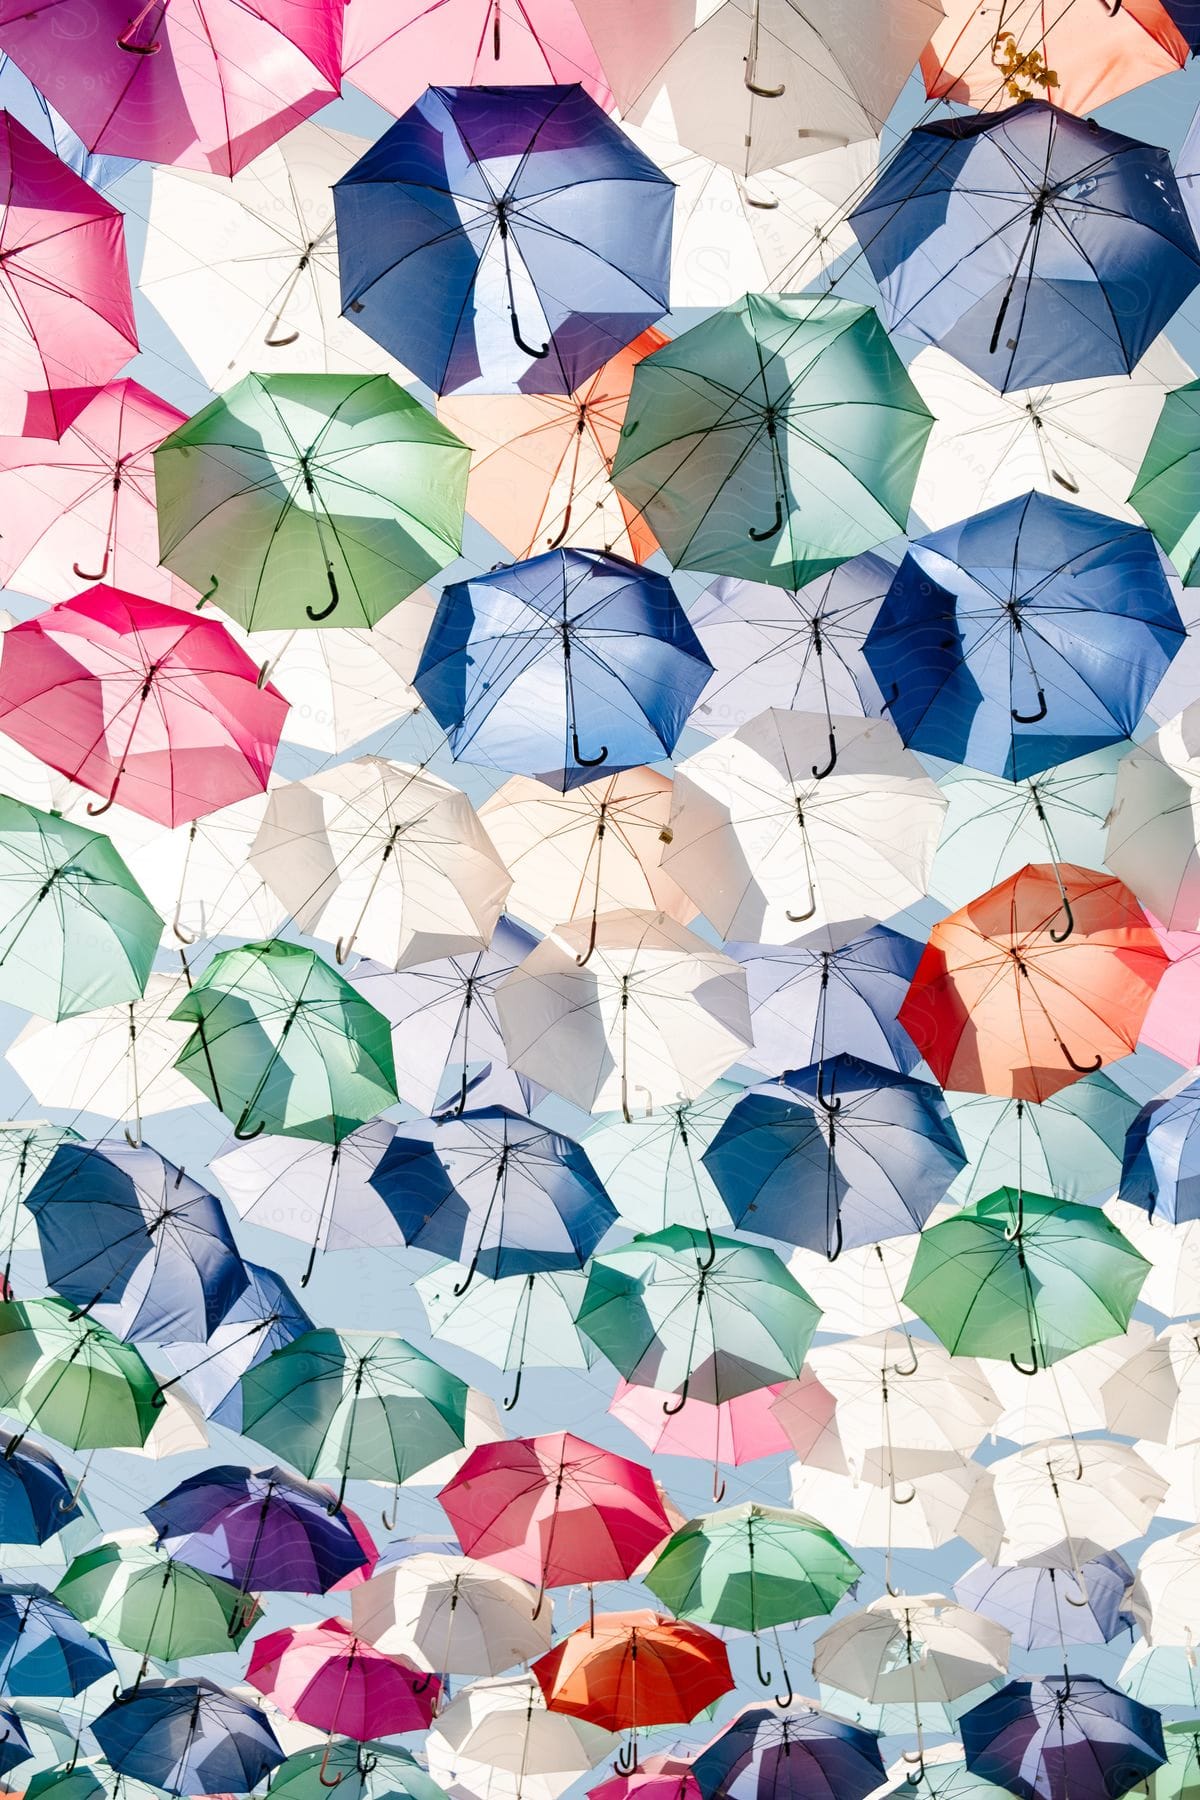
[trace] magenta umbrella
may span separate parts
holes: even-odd
[[[4,346],[4,378],[0,386],[0,436],[58,437],[90,400],[93,388],[108,381],[138,349],[121,214],[6,111],[0,111],[0,339]]]
[[[46,763],[104,798],[86,809],[95,817],[115,801],[169,828],[197,818],[265,789],[289,702],[271,684],[258,685],[258,669],[219,621],[97,585],[7,631],[0,670],[0,729]]]
[[[106,0],[0,0],[0,45],[92,151],[205,170],[230,177],[333,98],[339,92],[343,0]]]
[[[441,1687],[438,1676],[420,1671],[402,1657],[386,1654],[355,1635],[341,1619],[332,1618],[308,1627],[285,1627],[256,1640],[247,1670],[247,1679],[288,1716],[330,1733],[362,1741],[429,1727]]]

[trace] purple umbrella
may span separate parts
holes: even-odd
[[[996,1567],[985,1561],[976,1562],[953,1586],[958,1603],[993,1619],[1011,1632],[1015,1643],[1025,1649],[1055,1648],[1066,1642],[1078,1644],[1104,1644],[1135,1624],[1133,1616],[1124,1606],[1134,1575],[1120,1554],[1096,1547],[1090,1556],[1082,1557],[1079,1548],[1062,1542],[1032,1562]],[[1083,1588],[1074,1574],[1078,1556]]]
[[[690,1767],[704,1800],[861,1800],[886,1778],[876,1733],[819,1712],[783,1713],[773,1707],[745,1708],[697,1757]]]
[[[967,1766],[972,1773],[1027,1800],[1114,1800],[1144,1780],[1166,1760],[1160,1714],[1092,1676],[1064,1674],[1056,1677],[1015,1680],[961,1716],[959,1723]]]

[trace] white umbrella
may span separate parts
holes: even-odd
[[[668,777],[646,766],[614,773],[561,794],[535,778],[511,777],[481,806],[479,815],[513,880],[508,910],[543,933],[566,921],[622,909],[660,911],[686,925],[700,910],[661,867],[671,806],[672,784]]]
[[[780,944],[823,931],[831,948],[858,934],[866,922],[882,921],[925,896],[946,800],[889,722],[770,710],[691,756],[676,769],[671,844],[663,864],[725,938]]]
[[[1200,930],[1200,702],[1194,702],[1125,756],[1117,770],[1114,803],[1110,814],[1106,862],[1167,929]]]
[[[1101,1391],[1108,1429],[1118,1434],[1134,1436],[1178,1450],[1200,1445],[1200,1328],[1193,1322],[1166,1327],[1154,1340],[1129,1356],[1104,1382]]]
[[[290,702],[282,733],[286,741],[333,754],[342,753],[377,732],[418,711],[422,703],[411,683],[436,608],[432,595],[420,589],[367,629],[275,631],[240,634],[239,639],[267,670],[267,678]]]
[[[887,1546],[894,1550],[937,1549],[959,1535],[990,1561],[1001,1545],[1001,1523],[992,1491],[991,1470],[950,1454],[901,1450],[888,1464],[877,1454],[867,1457],[857,1476],[793,1463],[791,1478],[791,1504],[796,1509],[833,1523],[839,1537],[850,1545]]]
[[[736,1061],[751,1035],[744,973],[736,963],[662,913],[624,911],[600,915],[593,934],[585,922],[564,925],[547,937],[496,991],[497,1007],[511,1065],[587,1111],[621,1108],[623,1115],[698,1095]]]
[[[654,1110],[638,1109],[627,1123],[619,1112],[598,1120],[584,1136],[584,1148],[623,1220],[638,1232],[655,1232],[673,1225],[729,1227],[728,1213],[703,1161],[704,1152],[745,1090],[739,1083],[720,1079],[697,1098],[672,1101]]]
[[[934,420],[917,479],[912,508],[928,530],[936,530],[1035,489],[1108,515],[1141,522],[1127,500],[1168,392],[1192,379],[1192,372],[1164,335],[1157,339],[1131,373],[1062,382],[1001,393],[949,354],[932,346],[919,352],[908,370]]]
[[[1085,1538],[1110,1550],[1144,1535],[1167,1490],[1167,1482],[1129,1445],[1101,1439],[1064,1438],[1047,1439],[990,1465],[995,1498],[1003,1523],[1003,1562],[1014,1562],[1035,1556],[1065,1540],[1076,1544]]]
[[[873,1702],[949,1702],[1008,1672],[1012,1633],[995,1621],[958,1604],[943,1594],[885,1595],[823,1630],[813,1645],[813,1670],[818,1680]]]
[[[421,768],[366,755],[272,791],[249,860],[304,932],[335,941],[338,961],[344,961],[355,948],[395,967],[485,947],[499,918],[511,881],[466,794]]]
[[[1130,1356],[1150,1342],[1153,1334],[1151,1326],[1135,1319],[1127,1332],[1076,1352],[1029,1376],[1006,1362],[988,1359],[981,1363],[1004,1408],[994,1433],[1020,1444],[1033,1444],[1042,1440],[1106,1428],[1107,1420],[1102,1397],[1103,1384]]]
[[[822,1253],[796,1248],[787,1258],[789,1270],[822,1309],[822,1330],[854,1337],[912,1320],[916,1315],[901,1301],[921,1237],[916,1232],[907,1236],[876,1244],[846,1249],[832,1262]],[[953,1207],[937,1207],[926,1224],[951,1215]]]
[[[1141,1302],[1169,1319],[1188,1316],[1196,1310],[1197,1295],[1200,1291],[1200,1220],[1192,1220],[1180,1225],[1170,1225],[1151,1219],[1144,1209],[1114,1198],[1105,1204],[1103,1211],[1151,1266],[1140,1293]]]
[[[481,1357],[500,1369],[519,1371],[514,1395],[504,1404],[509,1411],[515,1403],[522,1367],[585,1368],[592,1366],[599,1352],[577,1331],[574,1323],[586,1289],[586,1275],[572,1270],[548,1271],[471,1283],[463,1290],[468,1268],[448,1262],[424,1274],[414,1284],[434,1337]]]
[[[56,1125],[41,1119],[0,1121],[0,1253],[3,1257],[3,1282],[7,1283],[14,1253],[36,1239],[35,1219],[23,1202],[48,1166],[61,1142],[79,1139],[80,1133],[68,1126]]]
[[[558,1796],[615,1749],[618,1740],[613,1734],[562,1712],[549,1712],[537,1679],[531,1674],[480,1680],[467,1687],[446,1706],[424,1740],[430,1776],[453,1795],[473,1796],[473,1800],[556,1800]]]
[[[422,1553],[386,1568],[351,1590],[351,1612],[354,1632],[386,1654],[404,1656],[419,1668],[471,1675],[499,1675],[517,1663],[530,1661],[550,1648],[552,1607],[543,1605],[535,1615],[536,1591],[525,1582],[503,1570],[464,1556]]]
[[[1133,1598],[1144,1620],[1143,1630],[1151,1646],[1184,1645],[1191,1648],[1200,1636],[1200,1526],[1193,1525],[1189,1529],[1158,1540],[1142,1551],[1138,1564]]]
[[[209,1438],[204,1415],[196,1401],[179,1386],[165,1388],[161,1394],[162,1404],[151,1429],[143,1444],[130,1452],[155,1460],[208,1448]]]
[[[938,1343],[895,1330],[813,1347],[808,1358],[814,1373],[835,1398],[837,1430],[846,1461],[856,1468],[872,1453],[885,1459],[899,1450],[942,1451],[968,1457],[979,1445],[1000,1414],[1000,1404],[980,1365],[970,1357],[953,1357]]]
[[[159,167],[153,170],[146,240],[138,288],[173,331],[210,389],[223,390],[248,373],[367,372],[389,374],[404,384],[412,377],[349,319],[342,318],[332,186],[369,146],[367,141],[332,131],[324,123],[308,122],[256,156],[233,182],[212,174]]]

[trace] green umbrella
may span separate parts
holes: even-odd
[[[185,1656],[223,1652],[238,1645],[261,1613],[257,1604],[234,1585],[173,1558],[158,1547],[153,1532],[139,1529],[116,1533],[73,1558],[53,1592],[92,1634],[121,1644],[143,1656],[138,1681],[146,1673],[150,1656],[170,1662]]]
[[[294,1752],[272,1772],[270,1786],[271,1800],[324,1800],[336,1776],[340,1800],[420,1800],[447,1800],[443,1789],[424,1771],[409,1752],[393,1744],[370,1740],[359,1743],[338,1737],[328,1745]]]
[[[1167,1761],[1151,1774],[1149,1781],[1150,1800],[1200,1800],[1200,1718],[1176,1722],[1164,1722],[1163,1729]]]
[[[163,1791],[150,1785],[118,1773],[103,1762],[80,1761],[42,1771],[30,1778],[25,1788],[25,1800],[160,1800]]]
[[[593,1256],[576,1325],[629,1381],[675,1392],[681,1397],[669,1410],[680,1411],[688,1396],[715,1404],[799,1374],[821,1311],[773,1251],[678,1225]]]
[[[1150,1265],[1098,1208],[1004,1188],[923,1231],[903,1298],[952,1354],[1010,1360],[1015,1367],[1031,1374],[1084,1347],[1123,1333]]]
[[[0,794],[0,997],[54,1022],[139,997],[143,994],[164,925],[107,837]]]
[[[895,534],[906,525],[915,480],[932,420],[872,308],[830,296],[748,294],[639,361],[612,472],[613,486],[641,511],[674,566],[738,576],[795,589]]]
[[[235,1136],[248,1139],[263,1131],[335,1144],[398,1100],[389,1022],[313,951],[277,939],[224,951],[215,957],[170,1016],[197,1025],[175,1063],[234,1123]]]
[[[166,438],[154,453],[161,562],[250,630],[295,629],[329,622],[338,627],[369,627],[459,554],[470,451],[447,427],[387,376],[250,374]]]
[[[1187,585],[1200,583],[1200,380],[1193,380],[1167,395],[1129,499],[1159,541]]]
[[[31,1428],[71,1448],[140,1448],[160,1415],[154,1404],[158,1383],[136,1349],[125,1344],[92,1318],[74,1316],[69,1304],[55,1297],[37,1300],[0,1302],[0,1408]],[[7,1446],[10,1454],[26,1433],[22,1432]]]
[[[341,1479],[336,1505],[340,1505],[350,1476],[398,1484],[464,1445],[468,1385],[393,1333],[316,1329],[303,1333],[250,1369],[241,1378],[242,1430],[263,1446],[283,1456],[306,1475]]]

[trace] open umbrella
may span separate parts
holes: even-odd
[[[518,1577],[481,1560],[425,1551],[379,1572],[351,1592],[353,1626],[358,1635],[388,1654],[402,1654],[419,1668],[471,1674],[496,1675],[549,1649],[552,1607],[545,1606],[533,1617],[534,1590]]]
[[[360,1637],[340,1618],[327,1618],[312,1626],[289,1626],[256,1639],[247,1668],[247,1679],[289,1716],[325,1730],[360,1741],[429,1727],[441,1689],[440,1678],[428,1673],[423,1676],[405,1659],[384,1653]]]
[[[314,1747],[294,1750],[271,1774],[271,1792],[289,1800],[323,1800],[328,1783],[336,1779],[344,1800],[382,1800],[391,1793],[404,1800],[444,1800],[443,1792],[408,1751],[395,1743],[369,1740],[361,1744],[351,1739],[336,1739]]]
[[[573,1270],[542,1271],[479,1282],[468,1282],[468,1269],[457,1263],[441,1264],[414,1282],[433,1337],[484,1358],[500,1369],[517,1371],[512,1393],[505,1403],[506,1411],[515,1408],[526,1367],[589,1368],[596,1359],[595,1349],[577,1331],[574,1319],[585,1294],[586,1276]]]
[[[999,1189],[1017,1169],[1023,1182],[1036,1192],[1052,1192],[1066,1201],[1085,1202],[1110,1195],[1119,1181],[1127,1131],[1138,1113],[1135,1100],[1106,1076],[1096,1072],[1034,1104],[1026,1100],[949,1092],[945,1100],[968,1161],[947,1192],[949,1197],[965,1205]]]
[[[42,1545],[62,1531],[67,1525],[84,1517],[67,1477],[49,1452],[31,1442],[6,1431],[0,1433],[0,1536],[9,1545]]]
[[[1195,1399],[1200,1379],[1200,1346],[1191,1325],[1169,1325],[1141,1348],[1135,1348],[1104,1381],[1101,1392],[1106,1424],[1110,1430],[1178,1449],[1200,1444],[1200,1422]]]
[[[952,1701],[1007,1671],[1011,1636],[1005,1628],[938,1594],[887,1594],[824,1629],[812,1649],[814,1672],[823,1683],[874,1701],[911,1702],[918,1718],[921,1701]]]
[[[1081,1545],[1109,1548],[1145,1535],[1165,1496],[1168,1483],[1132,1446],[1101,1437],[1083,1439],[1068,1435],[1032,1444],[992,1465],[995,1501],[1003,1524],[1003,1549],[1006,1559],[1038,1557],[1065,1541],[1074,1577],[1081,1587],[1086,1581],[1079,1559]]]
[[[254,1787],[283,1759],[283,1752],[263,1711],[204,1677],[142,1681],[135,1694],[124,1693],[93,1722],[92,1729],[107,1762],[118,1773],[176,1795],[195,1795],[215,1791],[242,1794]]]
[[[1200,1081],[1193,1080],[1175,1091],[1144,1106],[1128,1126],[1118,1199],[1143,1208],[1150,1217],[1175,1226],[1200,1217],[1200,1172],[1192,1162],[1200,1148],[1200,1138],[1193,1137],[1200,1125]]]
[[[1200,513],[1200,491],[1197,487],[1197,471],[1200,466],[1200,382],[1182,381],[1166,397],[1130,494],[1130,502],[1167,552],[1185,583],[1195,586],[1200,575],[1200,534],[1197,529],[1197,518]]]
[[[3,1291],[8,1290],[14,1255],[34,1237],[33,1221],[24,1204],[25,1198],[48,1165],[59,1145],[79,1136],[71,1127],[51,1125],[47,1120],[9,1120],[0,1125],[0,1247],[5,1258],[0,1277]],[[32,1092],[33,1088],[26,1074],[14,1060],[14,1065]],[[0,1523],[0,1538],[5,1535]],[[0,1499],[0,1517],[3,1504]]]
[[[248,1285],[202,1344],[172,1346],[173,1361],[183,1372],[158,1384],[163,1393],[184,1379],[206,1415],[236,1431],[240,1430],[241,1412],[240,1376],[313,1326],[313,1322],[299,1305],[286,1283],[272,1271],[250,1262],[244,1262]]]
[[[1000,1404],[984,1370],[964,1356],[952,1358],[941,1345],[903,1330],[878,1332],[817,1347],[811,1354],[812,1370],[834,1401],[832,1421],[843,1456],[850,1468],[862,1468],[875,1456],[887,1458],[897,1451],[946,1452],[966,1457],[974,1453],[1000,1417]]]
[[[539,1683],[530,1673],[475,1681],[442,1711],[426,1739],[430,1773],[448,1787],[471,1781],[473,1792],[485,1791],[494,1800],[554,1800],[616,1747],[614,1735],[588,1722],[548,1710]]]
[[[884,1772],[876,1733],[810,1708],[794,1711],[753,1705],[740,1711],[694,1759],[691,1770],[705,1800],[799,1800],[815,1792],[838,1796],[840,1800],[862,1800],[880,1785]]]
[[[1106,1644],[1135,1624],[1126,1604],[1134,1578],[1132,1570],[1118,1553],[1095,1548],[1090,1556],[1065,1542],[1040,1553],[1038,1560],[995,1567],[982,1561],[971,1566],[953,1585],[958,1602],[996,1621],[1011,1632],[1015,1643],[1026,1649],[1056,1649],[1066,1644]],[[1077,1559],[1084,1579],[1082,1589],[1074,1578],[1074,1564]]]
[[[155,1380],[139,1353],[90,1318],[75,1315],[63,1300],[0,1301],[0,1405],[24,1428],[5,1445],[4,1456],[11,1461],[31,1428],[71,1448],[141,1447],[157,1419]]]
[[[1166,931],[1195,932],[1200,923],[1200,705],[1192,704],[1127,753],[1117,768],[1114,801],[1108,817],[1107,863],[1128,885]]]
[[[258,793],[169,831],[117,803],[105,817],[106,832],[152,904],[169,923],[172,946],[182,959],[192,943],[217,936],[267,938],[283,926],[285,910],[249,862],[249,853],[267,805],[267,793]]]
[[[655,1232],[676,1224],[699,1228],[729,1222],[719,1191],[704,1161],[704,1153],[745,1090],[736,1082],[720,1079],[694,1099],[677,1099],[648,1109],[640,1108],[627,1121],[620,1112],[601,1117],[583,1137],[584,1148],[623,1220],[637,1231]]]
[[[920,1059],[914,1045],[896,1018],[920,956],[921,944],[914,938],[885,926],[874,926],[835,948],[821,945],[821,933],[814,934],[815,941],[776,946],[738,944],[730,947],[746,973],[755,1043],[741,1060],[769,1074],[816,1065],[841,1054],[908,1075]]]
[[[78,1694],[113,1670],[115,1666],[104,1643],[84,1630],[68,1606],[37,1584],[0,1585],[0,1678],[7,1694],[62,1698]]]
[[[607,1410],[653,1451],[707,1461],[713,1465],[713,1503],[723,1500],[726,1485],[719,1468],[722,1463],[737,1465],[793,1450],[802,1456],[830,1424],[833,1412],[832,1398],[806,1368],[801,1377],[775,1383],[715,1404],[689,1398],[678,1411],[664,1412],[676,1397],[669,1392],[620,1380]],[[777,1414],[774,1407],[781,1403],[785,1410]]]
[[[975,1773],[1028,1800],[1114,1800],[1145,1779],[1166,1760],[1160,1715],[1093,1676],[1064,1674],[1057,1677],[1016,1680],[963,1715],[960,1724],[967,1765]]]

